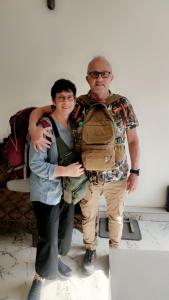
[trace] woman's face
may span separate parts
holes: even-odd
[[[63,91],[61,92],[56,94],[54,103],[56,107],[57,112],[64,115],[68,115],[73,111],[75,104],[75,96],[74,96],[72,91]]]

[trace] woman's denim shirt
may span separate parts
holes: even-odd
[[[30,197],[32,201],[39,201],[51,205],[55,205],[59,203],[61,199],[62,194],[62,190],[61,177],[57,177],[54,175],[56,166],[58,165],[58,153],[55,136],[52,131],[51,145],[49,149],[44,149],[44,151],[40,151],[36,152],[33,148],[31,143],[30,145],[29,158],[29,165],[31,170],[30,181]],[[61,137],[71,150],[73,147],[73,141],[70,128],[66,128],[61,125],[57,120],[56,123],[59,133]],[[43,122],[44,120],[51,124],[48,119],[42,118]]]

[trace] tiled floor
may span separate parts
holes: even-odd
[[[97,300],[108,299],[108,277],[109,273],[108,262],[108,240],[103,241],[99,240],[98,245],[98,257],[96,263],[96,272],[91,277],[84,277],[81,271],[81,263],[84,252],[82,240],[82,234],[78,231],[74,229],[72,248],[68,256],[63,260],[73,269],[73,275],[70,280],[66,280],[60,279],[46,284],[44,290],[43,300],[88,300],[93,299],[93,294],[95,295]],[[26,300],[26,296],[30,287],[34,272],[35,248],[31,248],[31,236],[26,234],[27,235],[21,234],[16,234],[0,235],[0,241],[0,300]]]
[[[92,300],[94,299],[101,300],[109,298],[109,270],[108,255],[109,253],[108,240],[99,238],[98,241],[97,254],[96,271],[92,276],[84,277],[81,271],[81,263],[84,252],[81,232],[74,230],[72,248],[65,260],[65,261],[73,270],[73,275],[70,280],[59,280],[46,284],[44,291],[43,300]],[[16,234],[0,235],[0,300],[25,300],[31,283],[34,272],[35,249],[31,247],[31,236],[27,234],[20,233]],[[169,250],[169,220],[164,218],[158,219],[158,221],[153,220],[151,214],[146,214],[145,221],[143,217],[144,213],[143,212],[142,217],[138,217],[143,240],[139,241],[122,241],[121,248],[124,249],[144,249]]]

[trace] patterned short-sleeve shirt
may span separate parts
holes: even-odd
[[[122,143],[125,144],[126,136],[127,131],[136,127],[139,125],[138,121],[132,106],[129,100],[125,97],[121,95],[120,99],[117,99],[107,106],[110,112],[111,110],[114,121],[116,140],[117,145]],[[105,171],[101,172],[103,177],[105,181],[117,181],[126,179],[128,171],[127,155],[124,160],[116,164],[115,170],[109,171]],[[73,116],[76,121],[77,129],[73,131],[73,135],[75,139],[75,143],[80,143],[80,138],[78,132],[78,128],[82,123],[85,117],[89,110],[89,106],[84,105],[80,96],[77,100],[75,108],[73,114]],[[88,97],[92,100],[90,96],[90,91]],[[110,96],[112,95],[110,91]]]

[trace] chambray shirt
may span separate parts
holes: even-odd
[[[55,137],[53,133],[52,138],[52,143],[50,149],[46,149],[45,152],[41,151],[36,152],[33,148],[31,143],[30,145],[29,156],[29,165],[31,170],[30,181],[30,197],[32,201],[39,201],[51,205],[55,205],[59,203],[61,199],[62,193],[61,177],[56,177],[54,174],[55,169],[58,164],[58,152]],[[63,127],[60,123],[56,121],[57,128],[61,137],[71,150],[73,147],[73,141],[71,131],[71,129]],[[50,122],[47,118],[48,124]]]

